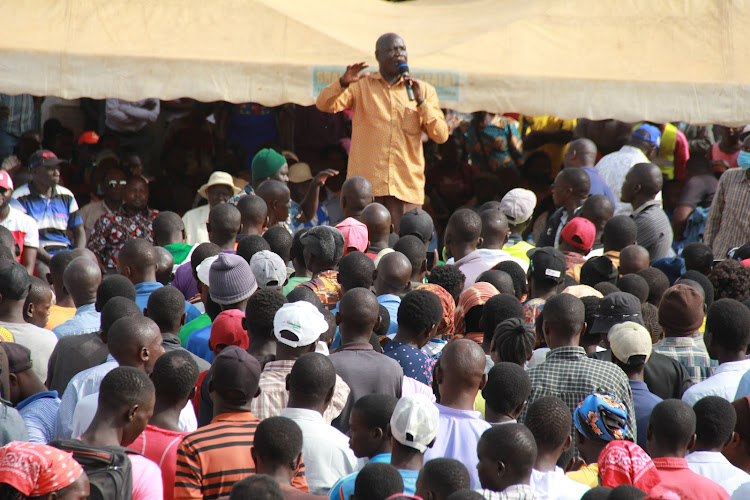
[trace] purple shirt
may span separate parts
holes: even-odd
[[[480,252],[475,250],[453,263],[459,268],[466,278],[464,286],[464,290],[475,283],[476,279],[481,273],[490,269],[488,265],[484,261]]]
[[[471,489],[481,488],[476,466],[478,462],[477,453],[477,444],[482,434],[492,426],[483,420],[480,412],[473,410],[459,410],[446,407],[436,403],[435,405],[439,411],[439,422],[438,431],[434,445],[425,452],[424,459],[425,464],[429,459],[444,457],[456,459],[465,465],[469,472],[471,479]]]
[[[590,188],[589,195],[595,195],[599,194],[607,196],[611,200],[613,204],[617,201],[608,185],[602,178],[597,171],[595,167],[592,166],[588,167],[581,167],[588,175],[590,179]]]

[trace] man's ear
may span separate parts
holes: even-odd
[[[377,270],[376,270],[374,271],[373,272],[372,278],[373,286],[376,281],[377,277]]]
[[[338,327],[341,323],[341,317],[339,312],[338,311],[335,315],[335,322]],[[244,322],[244,319],[243,320]]]
[[[477,241],[477,245],[476,246],[477,248],[481,248],[483,244],[483,238],[480,236]]]
[[[128,409],[127,416],[127,421],[130,422],[134,419],[137,414],[139,409],[139,405],[134,405]]]
[[[241,321],[241,325],[244,330],[247,331],[248,331],[247,323],[246,318],[247,317],[242,317]]]
[[[206,228],[208,233],[212,232],[211,231],[210,223],[208,222],[206,222]]]
[[[144,317],[148,317],[148,308],[146,307],[145,306],[142,312],[142,313]]]
[[[394,233],[395,232],[395,228],[394,224],[390,224],[389,233],[390,234]]]
[[[186,320],[187,314],[183,312],[183,313],[180,318],[180,326],[182,326],[185,324]]]
[[[196,386],[194,386],[191,390],[188,396],[188,400],[192,400],[195,396],[197,392],[198,387]]]
[[[46,280],[47,281],[49,285],[53,285],[53,283],[51,273],[47,273],[45,276]]]
[[[373,328],[373,331],[378,330],[379,330],[382,322],[382,318],[378,315],[376,322]]]
[[[251,456],[253,460],[253,463],[257,464],[258,463],[258,459],[255,447],[253,446],[251,446],[250,450]]]
[[[481,391],[485,386],[487,382],[488,376],[485,372],[483,375],[479,385],[479,390]]]
[[[695,446],[697,435],[695,434],[693,434],[687,446],[688,451],[692,451]]]
[[[563,445],[563,451],[565,451],[569,450],[572,445],[572,438],[571,436],[567,436],[565,441]]]
[[[285,377],[285,387],[286,391],[288,391],[290,390],[289,386],[290,374],[287,374]]]
[[[15,253],[16,257],[20,257],[21,255],[21,249],[19,244],[17,243],[15,243]]]
[[[149,359],[150,355],[149,349],[148,348],[144,346],[145,347],[141,347],[139,354],[140,355],[140,359],[145,362]]]
[[[426,273],[427,269],[427,259],[425,258],[422,262],[420,266],[419,273],[421,274]]]
[[[503,461],[497,461],[497,473],[499,476],[503,476],[506,471],[506,467]]]
[[[25,312],[24,312],[27,317],[32,317],[34,313],[35,306],[34,304],[30,302],[27,306]]]
[[[513,410],[513,415],[510,415],[517,419],[522,413],[527,403],[528,402],[524,401]],[[571,441],[572,443],[572,437],[571,439],[570,437]],[[566,450],[568,449],[567,447]]]
[[[9,382],[11,386],[13,386],[17,385],[18,381],[18,378],[16,374],[12,373],[10,373],[9,376]]]

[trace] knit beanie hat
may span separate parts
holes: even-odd
[[[300,237],[300,241],[304,247],[313,255],[319,259],[326,262],[331,262],[336,261],[343,256],[345,241],[343,234],[340,230],[329,226],[317,226],[312,228]]]
[[[255,156],[252,161],[251,167],[252,171],[252,177],[253,181],[269,178],[281,169],[288,162],[283,156],[270,148],[266,148],[260,150]]]
[[[682,284],[677,284],[667,289],[660,301],[658,315],[659,323],[667,332],[680,336],[688,335],[698,331],[704,319],[703,298],[695,288]]]
[[[224,305],[237,303],[250,297],[258,288],[256,281],[249,264],[245,259],[234,254],[221,253],[209,269],[209,290],[211,299],[217,304]]]

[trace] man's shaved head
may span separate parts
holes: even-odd
[[[379,318],[379,310],[377,300],[375,296],[370,290],[363,288],[354,288],[346,292],[339,303],[338,319],[343,343],[351,342],[354,339],[366,336],[368,340]]]
[[[140,273],[152,269],[156,269],[156,263],[153,251],[153,247],[152,243],[144,239],[131,239],[124,244],[119,252],[117,265],[119,270],[130,267]]]
[[[572,189],[573,193],[579,198],[583,198],[587,197],[590,190],[590,184],[591,186],[590,178],[586,172],[580,169],[572,169],[563,169],[558,175],[555,182],[562,182]]]
[[[213,240],[223,242],[226,240],[234,240],[240,229],[241,223],[241,216],[239,210],[234,206],[227,203],[221,203],[210,209],[208,220],[209,233]]]
[[[481,220],[481,236],[483,239],[483,248],[496,248],[500,250],[507,240],[509,228],[507,219],[502,211],[494,209],[489,209],[481,212],[480,216]]]
[[[271,179],[270,179],[261,183],[255,191],[256,195],[260,196],[265,202],[267,206],[271,204],[272,201],[283,198],[283,197],[288,190],[287,186],[283,182]]]
[[[663,176],[659,167],[652,163],[640,163],[633,166],[628,173],[628,176],[632,176],[633,183],[640,184],[644,193],[654,197],[663,188]]]
[[[589,220],[596,226],[597,233],[600,238],[606,224],[614,215],[614,206],[611,200],[605,195],[598,194],[589,196],[583,204],[581,211],[580,216]]]
[[[585,138],[577,139],[569,143],[564,161],[566,167],[592,166],[596,163],[597,149],[596,144],[589,139]]]
[[[267,215],[267,206],[263,198],[259,196],[244,196],[237,202],[237,208],[240,212],[242,224],[244,226],[256,227],[261,226],[265,223]]]
[[[116,359],[122,364],[123,359],[135,357],[137,356],[141,348],[161,344],[161,333],[157,324],[152,320],[143,316],[128,316],[116,320],[109,329],[107,335],[107,344],[112,355]]]
[[[483,378],[486,359],[484,352],[479,344],[473,341],[465,339],[460,339],[449,344],[443,349],[440,361],[440,378],[439,383],[457,386],[472,389],[478,389]]]
[[[75,257],[83,257],[87,258],[93,262],[99,264],[97,259],[96,254],[87,248],[76,248],[71,251]]]
[[[620,274],[624,276],[628,274],[636,273],[641,270],[649,267],[650,261],[649,251],[639,245],[629,245],[622,249],[620,256],[620,261],[619,268]]]
[[[95,302],[97,290],[102,281],[101,271],[98,265],[86,257],[77,257],[68,265],[63,274],[63,282],[66,289],[72,297],[76,307],[78,307]]]
[[[355,176],[347,179],[343,184],[341,192],[341,207],[345,218],[350,217],[359,218],[365,207],[374,202],[372,187],[371,183],[363,177]]]
[[[387,293],[399,292],[403,291],[409,282],[412,272],[412,265],[408,258],[400,252],[395,251],[385,255],[381,258],[377,267],[375,285],[376,292],[380,295]]]
[[[182,218],[177,213],[170,211],[163,211],[152,220],[152,231],[155,244],[159,246],[163,246],[177,242],[182,241],[183,237],[184,225]]]
[[[362,210],[360,220],[367,226],[371,241],[386,241],[391,231],[391,215],[386,207],[379,203],[371,203]]]
[[[475,240],[481,236],[482,228],[482,219],[477,213],[469,209],[458,209],[450,218],[448,224],[448,229],[450,233],[451,239],[460,242],[470,242]]]
[[[376,52],[381,51],[388,48],[391,42],[396,39],[403,40],[401,36],[395,33],[385,33],[378,38],[376,42]]]

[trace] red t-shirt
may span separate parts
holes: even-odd
[[[149,424],[141,435],[132,443],[127,447],[139,453],[140,453],[157,464],[161,470],[164,489],[164,500],[174,500],[174,489],[176,470],[176,456],[178,446],[187,432],[180,432],[163,429]]]
[[[694,472],[688,467],[687,462],[684,458],[668,457],[663,457],[652,459],[661,477],[661,483],[652,488],[649,494],[654,497],[669,491],[676,493],[681,499],[725,500],[729,498],[729,494],[720,485],[709,479]]]

